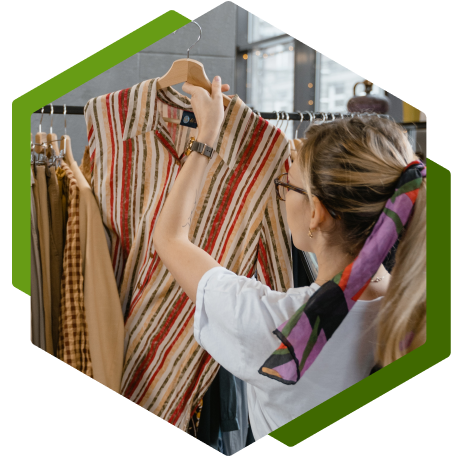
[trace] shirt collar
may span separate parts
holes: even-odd
[[[173,87],[157,90],[157,82],[159,78],[155,78],[140,83],[132,87],[129,91],[129,99],[127,115],[124,127],[123,141],[129,139],[156,129],[161,115],[159,111],[159,101],[175,108],[187,110],[192,110],[192,106],[188,97],[177,92]]]

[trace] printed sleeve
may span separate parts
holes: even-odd
[[[263,377],[258,374],[258,368],[277,346],[278,342],[277,338],[272,332],[301,306],[315,290],[308,288],[290,289],[286,292],[277,292],[253,278],[238,275],[222,267],[215,267],[204,274],[199,283],[197,291],[196,308],[194,319],[194,334],[197,341],[213,358],[230,372],[239,378],[254,385],[260,385],[265,382]]]

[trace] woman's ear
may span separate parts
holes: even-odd
[[[313,198],[314,210],[312,211],[310,223],[310,229],[313,230],[315,229],[325,221],[327,217],[327,212],[325,208],[320,201],[316,196],[311,197]]]

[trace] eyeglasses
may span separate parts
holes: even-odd
[[[282,201],[285,201],[287,192],[290,190],[294,191],[303,195],[309,195],[305,190],[295,186],[289,184],[288,179],[288,173],[284,173],[274,180],[277,198]],[[336,219],[341,219],[341,216],[337,215],[335,211],[326,207],[327,210],[332,217]]]

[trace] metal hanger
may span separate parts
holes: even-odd
[[[278,123],[280,118],[279,117],[279,113],[277,111],[273,111],[274,114],[276,114],[276,122],[275,126],[276,128],[278,127]]]
[[[282,126],[284,121],[283,116],[284,111],[279,111],[279,112],[278,116],[279,114],[280,124],[278,121],[276,127],[279,129],[281,129]]]
[[[282,126],[285,119],[287,121],[286,126],[287,127],[283,130],[284,134],[287,130],[287,128],[289,123],[290,117],[288,113],[284,111],[281,111],[281,123],[279,129],[282,130]],[[284,119],[282,119],[282,117],[284,114]]]
[[[300,121],[295,131],[294,139],[298,139],[298,132],[300,127],[303,122],[304,118],[304,116],[302,112],[297,111],[296,113],[300,114]]]
[[[64,160],[66,156],[67,142],[65,139],[67,136],[67,124],[66,115],[67,113],[66,104],[63,105],[64,125],[64,134],[61,138],[59,153],[55,160],[56,167],[60,167],[61,165],[62,160]]]
[[[54,143],[58,141],[57,135],[53,132],[53,124],[54,108],[52,103],[50,103],[50,132],[47,136],[47,143],[46,154],[50,160],[49,161],[49,165],[53,164],[58,154],[56,152],[58,149],[57,145],[53,144]]]

